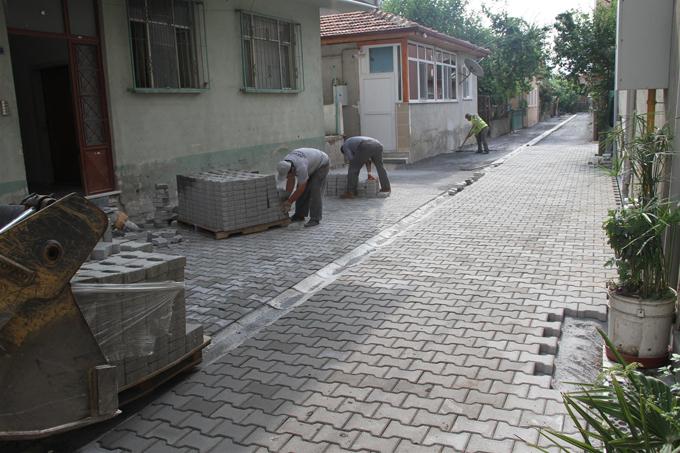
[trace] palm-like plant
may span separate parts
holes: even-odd
[[[571,452],[564,446],[569,445],[587,452],[615,452],[620,453],[645,452],[680,453],[680,396],[661,380],[646,376],[636,370],[637,364],[627,364],[607,337],[605,333],[598,329],[599,333],[616,356],[619,364],[602,373],[594,384],[581,384],[581,390],[563,394],[564,404],[581,437],[572,436],[550,429],[541,430],[540,434],[562,451]],[[547,450],[534,446],[543,452]]]
[[[662,299],[673,294],[668,286],[667,269],[669,257],[664,248],[664,236],[669,227],[680,223],[680,210],[660,194],[660,186],[667,177],[667,166],[669,161],[672,139],[668,126],[651,131],[647,130],[644,117],[638,115],[633,122],[635,135],[631,141],[624,142],[624,132],[620,127],[611,133],[609,140],[618,142],[623,155],[619,162],[627,161],[630,172],[637,184],[636,197],[626,205],[618,209],[609,211],[609,215],[603,225],[615,256],[607,263],[617,268],[619,279],[617,283],[611,284],[610,288],[624,295],[637,296],[646,299]],[[615,170],[618,175],[622,165],[616,165]]]

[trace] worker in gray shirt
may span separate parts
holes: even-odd
[[[381,187],[380,192],[387,194],[391,191],[390,182],[383,164],[383,146],[379,141],[373,138],[364,136],[356,136],[347,139],[341,147],[341,151],[349,162],[349,166],[347,180],[347,192],[341,195],[341,198],[354,198],[357,193],[358,178],[362,166],[366,164],[368,169],[368,165],[371,161],[375,166],[377,170]]]
[[[293,221],[304,221],[308,214],[311,219],[303,226],[310,227],[318,225],[322,217],[322,198],[330,165],[329,157],[323,152],[317,149],[309,148],[301,148],[293,150],[277,165],[277,185],[279,189],[284,190],[290,195],[283,205],[283,209],[287,213],[295,202],[295,212],[291,219]]]

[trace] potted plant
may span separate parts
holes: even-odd
[[[644,118],[639,117],[634,120],[635,136],[620,147],[635,183],[636,196],[616,210],[611,210],[603,226],[615,256],[607,263],[617,269],[618,281],[608,283],[609,306],[608,334],[619,353],[630,362],[637,362],[646,367],[657,367],[666,362],[669,355],[670,334],[675,310],[676,293],[668,284],[667,266],[669,257],[664,247],[664,239],[669,227],[680,223],[680,210],[660,193],[670,155],[671,141],[669,127],[651,130],[646,128]],[[611,133],[615,139],[623,137],[623,132],[619,129]],[[608,358],[614,359],[613,351],[607,348]]]

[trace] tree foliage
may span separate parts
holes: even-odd
[[[584,109],[586,106],[580,103],[583,93],[583,86],[578,83],[574,83],[573,80],[567,78],[560,75],[551,73],[546,75],[541,81],[539,85],[541,102],[544,107],[549,109],[551,105],[557,105],[559,110],[557,113],[575,113]]]
[[[485,77],[478,80],[480,94],[490,95],[495,103],[500,104],[507,102],[509,98],[528,90],[531,79],[541,71],[546,65],[547,54],[545,48],[546,30],[527,23],[521,18],[509,16],[506,12],[494,13],[487,9],[483,12],[491,26],[484,25],[479,14],[469,11],[468,0],[385,0],[382,4],[383,9],[455,37],[467,40],[479,46],[488,48],[492,53],[480,63],[485,71]]]
[[[485,77],[478,80],[480,93],[490,95],[495,103],[502,103],[513,97],[525,92],[529,91],[532,78],[539,75],[545,70],[547,58],[546,45],[546,29],[528,23],[521,18],[509,16],[507,12],[495,13],[485,9],[485,13],[491,22],[490,33],[490,40],[487,45],[492,53],[481,63],[485,71]]]
[[[554,44],[554,62],[560,72],[574,83],[585,83],[593,99],[594,106],[598,113],[598,123],[600,127],[605,126],[608,121],[607,113],[609,98],[609,92],[614,89],[616,33],[616,0],[609,4],[599,3],[592,14],[586,14],[571,10],[557,16],[554,26],[556,33]]]
[[[474,33],[479,24],[478,19],[467,13],[468,0],[384,0],[381,5],[382,10],[407,18],[420,24],[437,30],[444,33],[464,39]]]

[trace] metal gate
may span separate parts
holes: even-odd
[[[511,113],[511,129],[514,130],[518,130],[523,128],[523,126],[524,110],[519,109],[521,110],[512,110]]]

